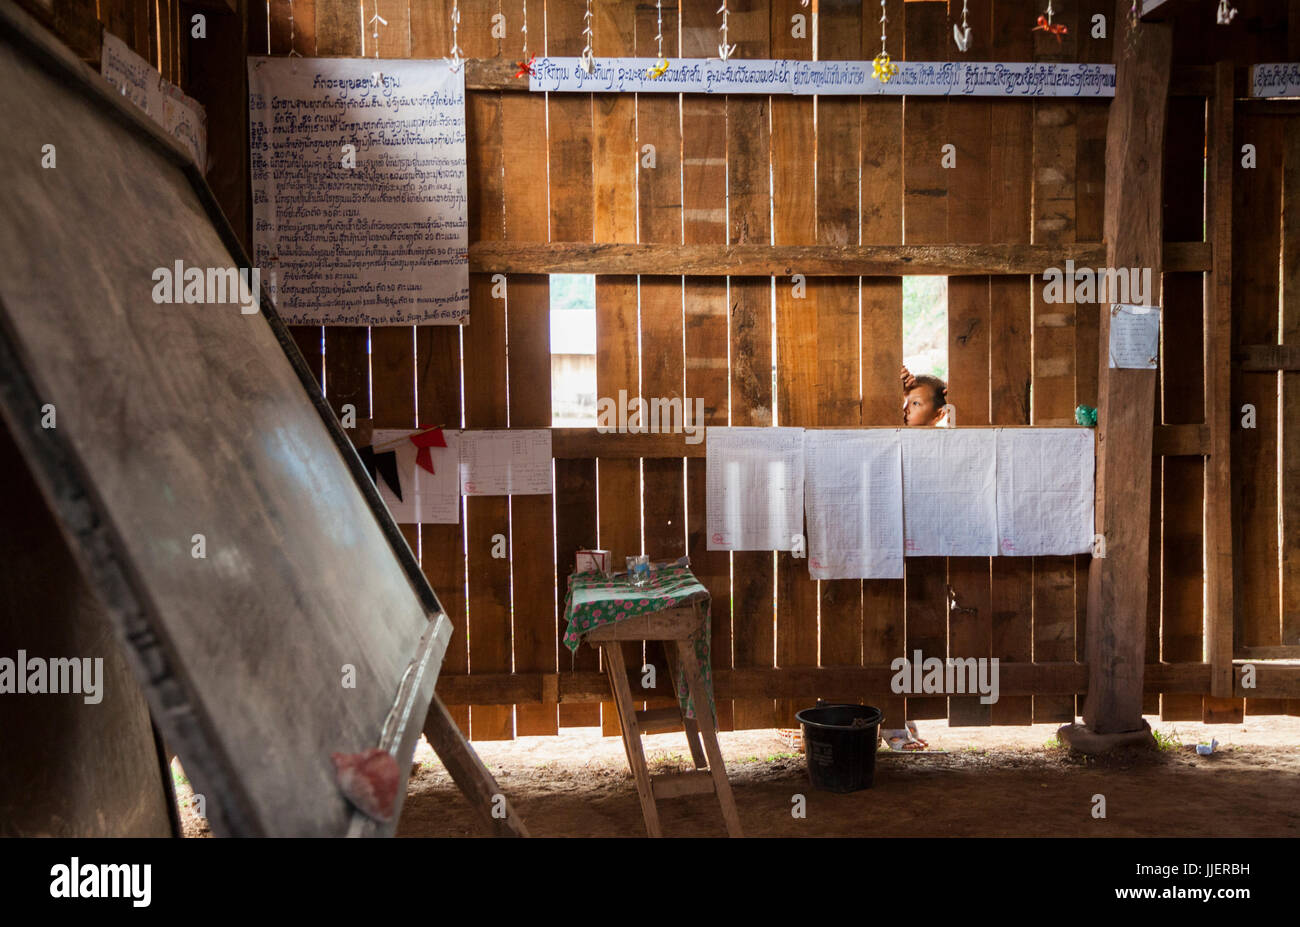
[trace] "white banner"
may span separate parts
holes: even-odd
[[[279,313],[287,324],[366,325],[459,324],[468,317],[468,250],[464,73],[441,61],[279,58],[248,58],[250,145],[254,215],[255,262],[268,282]]]
[[[1300,97],[1300,63],[1266,63],[1251,66],[1250,95],[1253,97]]]
[[[732,59],[672,59],[661,77],[649,78],[648,71],[658,63],[652,58],[596,58],[592,75],[585,74],[577,57],[538,58],[528,87],[535,92],[612,92],[825,95],[890,95],[1113,98],[1116,72],[1113,64],[958,62],[927,62],[897,61],[898,73],[886,83],[873,76],[873,61],[823,61]]]

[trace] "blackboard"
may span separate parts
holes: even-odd
[[[390,748],[400,768],[399,801],[451,626],[270,304],[249,315],[232,303],[155,303],[158,269],[248,267],[248,262],[185,154],[111,93],[103,81],[7,3],[0,6],[0,172],[0,252],[0,411],[82,570],[104,604],[159,727],[205,799],[213,833],[236,835],[391,834],[394,825],[374,823],[351,810],[336,785],[331,753]],[[55,410],[55,428],[41,427],[49,405]],[[355,687],[345,687],[346,665],[355,670]]]

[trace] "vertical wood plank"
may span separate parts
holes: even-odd
[[[861,160],[861,112],[857,98],[816,97],[816,239],[819,244],[830,246],[855,246],[860,240],[859,171]],[[818,278],[810,283],[816,290],[818,424],[855,427],[863,424],[860,389],[861,357],[858,278],[845,278]],[[819,666],[859,666],[862,661],[862,579],[847,579],[819,582]],[[818,58],[824,60],[862,60],[861,4],[850,0],[822,0],[817,18]],[[823,692],[827,699],[858,701],[862,692]]]
[[[731,244],[771,242],[770,132],[771,101],[768,97],[740,95],[725,98],[726,134],[718,156],[724,157],[720,203],[725,221],[721,241]],[[725,282],[727,290],[721,295],[730,344],[729,394],[731,426],[768,426],[773,424],[772,349],[772,281],[770,277],[730,277]],[[774,667],[775,639],[774,559],[772,553],[748,551],[731,553],[734,665],[739,668]],[[752,0],[729,19],[729,31],[739,56],[764,58],[770,55],[771,8],[767,0]],[[733,704],[735,729],[757,729],[777,727],[774,699],[736,699]],[[716,54],[718,20],[711,7],[684,10],[683,25],[692,25],[692,34],[701,44],[695,53],[705,57]],[[718,424],[727,424],[727,404],[718,409]],[[710,241],[718,240],[716,225],[709,226]],[[696,468],[703,482],[703,460]]]
[[[442,666],[440,679],[468,673],[469,664],[465,553],[464,548],[464,504],[462,499],[459,522],[455,524],[425,524],[420,527],[420,555],[422,568],[453,625],[453,632]],[[416,328],[417,424],[422,427],[460,428],[462,423],[461,366],[461,328],[452,326],[421,326]],[[470,734],[469,706],[449,705],[447,709],[465,736]]]
[[[1232,342],[1232,295],[1231,288],[1233,180],[1238,157],[1234,142],[1233,70],[1231,62],[1218,62],[1214,71],[1214,87],[1207,113],[1207,239],[1212,244],[1212,268],[1206,283],[1205,353],[1206,357],[1205,400],[1206,421],[1210,434],[1210,456],[1207,461],[1206,502],[1207,560],[1207,656],[1211,666],[1211,694],[1202,705],[1205,722],[1220,716],[1239,721],[1244,712],[1244,701],[1233,697],[1234,681],[1232,662],[1236,602],[1234,586],[1235,529],[1232,509],[1231,452],[1233,424],[1236,418],[1232,384],[1231,354]]]
[[[959,425],[990,425],[990,277],[949,277],[948,282],[948,369],[949,399],[956,407]],[[991,241],[991,218],[993,213],[991,164],[993,103],[987,100],[961,99],[949,103],[948,124],[957,152],[956,167],[949,171],[952,181],[948,194],[948,236],[952,242],[983,243]],[[948,610],[948,651],[952,657],[986,659],[992,656],[991,558],[948,558],[948,583],[956,593],[958,610]],[[962,57],[974,61],[989,60],[993,54],[993,3],[989,0],[967,3],[967,20],[972,30],[971,45]],[[950,725],[988,725],[991,709],[976,696],[949,696],[948,717]]]
[[[511,537],[509,497],[466,497],[466,547],[468,582],[469,672],[509,672],[512,667],[511,560],[491,556],[496,535]],[[493,298],[490,274],[470,274],[470,323],[462,330],[466,428],[505,428],[508,424],[508,410],[505,300]],[[502,105],[501,92],[477,92],[468,96],[466,112],[470,240],[503,240],[505,231]],[[457,37],[466,57],[488,56],[492,51],[490,12],[484,4],[463,4]],[[514,738],[514,706],[471,706],[471,736],[478,741]]]
[[[811,244],[816,242],[815,152],[814,103],[813,99],[775,96],[771,98],[771,155],[773,244]],[[777,425],[804,426],[817,424],[818,405],[817,374],[817,328],[808,321],[817,317],[818,289],[809,283],[806,297],[797,297],[792,278],[780,277],[776,279],[777,400]],[[818,665],[818,583],[809,577],[806,559],[783,550],[777,553],[777,596],[776,663],[781,668]],[[774,58],[812,59],[811,27],[807,39],[791,37],[790,17],[803,9],[797,0],[771,0],[771,53]],[[795,712],[806,706],[801,700],[778,699],[777,720],[779,727],[796,728]]]
[[[635,95],[623,94],[595,94],[593,100],[593,170],[595,237],[596,242],[635,242],[637,237],[637,124]],[[621,389],[630,397],[641,396],[638,342],[638,284],[635,276],[603,275],[596,278],[597,396],[617,400]],[[598,461],[599,522],[601,546],[610,550],[617,569],[627,556],[642,554],[640,460],[602,459]],[[631,55],[634,47],[635,20],[633,7],[614,0],[593,3],[593,51],[599,57]],[[620,735],[620,726],[612,703],[602,703],[602,727],[606,735]],[[625,660],[640,672],[643,644],[623,642]]]
[[[1240,410],[1234,428],[1233,479],[1241,536],[1238,562],[1239,646],[1281,645],[1278,521],[1280,515],[1278,485],[1278,372],[1236,372],[1233,394],[1237,410],[1249,403],[1256,411],[1255,428],[1242,428]],[[1238,113],[1235,153],[1246,143],[1256,147],[1257,168],[1235,171],[1232,234],[1234,344],[1241,345],[1279,343],[1279,255],[1281,251],[1282,170],[1286,149],[1281,118],[1242,111]],[[1245,709],[1255,714],[1262,700],[1250,699]]]
[[[1286,371],[1281,374],[1280,416],[1281,554],[1281,623],[1280,640],[1283,645],[1300,645],[1300,372]],[[1300,344],[1300,118],[1289,116],[1285,118],[1281,215],[1281,272],[1279,302],[1281,307],[1281,342],[1285,345]]]
[[[682,113],[678,95],[643,94],[636,97],[638,230],[639,242],[682,244]],[[639,279],[643,402],[676,401],[683,403],[682,421],[658,421],[661,433],[685,425],[685,415],[695,413],[691,394],[685,391],[683,277],[643,275]],[[645,552],[654,560],[679,557],[687,553],[685,458],[647,458],[642,460],[642,498]],[[663,642],[646,641],[644,663],[655,667],[654,686],[642,691],[657,696],[646,703],[650,708],[674,705],[673,686]],[[654,5],[638,4],[635,9],[634,42],[636,56],[654,58],[659,54],[659,19]],[[679,58],[677,11],[665,3],[662,13],[662,54],[668,58]],[[710,612],[721,612],[724,622],[727,616],[720,606]]]
[[[553,536],[553,494],[513,496],[510,501],[514,661],[515,672],[556,672],[557,666],[556,561]],[[506,292],[510,424],[512,428],[550,428],[552,410],[549,278],[545,275],[510,275]],[[539,157],[511,157],[504,161],[504,194],[507,240],[545,241],[548,229],[546,161]],[[502,94],[503,146],[509,152],[526,152],[547,138],[545,99],[534,94]],[[557,702],[516,706],[516,728],[518,735],[545,735],[558,733]]]
[[[1202,457],[1166,457],[1163,462],[1162,493],[1162,603],[1159,659],[1168,662],[1200,662],[1204,657],[1204,534],[1203,527],[1205,463]],[[1161,405],[1164,424],[1204,423],[1204,290],[1202,274],[1164,274],[1162,303],[1170,308],[1162,320]],[[1200,97],[1171,98],[1165,145],[1164,236],[1169,241],[1199,240],[1202,236],[1204,204],[1205,99]],[[1161,720],[1201,720],[1204,699],[1198,695],[1172,693],[1161,695]]]
[[[727,244],[727,99],[685,94],[681,102],[681,148],[682,232],[684,244]],[[728,425],[728,281],[724,278],[685,278],[684,380],[686,401],[704,400],[704,425]],[[707,550],[706,517],[706,461],[698,457],[686,460],[687,546],[693,572],[711,593],[711,657],[714,671],[732,667],[732,605],[731,558],[727,552]],[[716,45],[710,8],[690,3],[681,13],[682,57],[708,57],[710,40]],[[716,705],[720,730],[731,730],[735,725],[733,701],[718,699]],[[767,353],[767,405],[770,423],[770,347]],[[766,39],[766,18],[762,36]]]
[[[906,96],[903,106],[904,243],[926,244],[948,242],[948,195],[951,169],[943,167],[944,145],[957,144],[948,124],[949,101]],[[919,649],[924,660],[933,657],[943,660],[947,655],[947,560],[941,557],[912,557],[905,560],[906,656],[911,661]],[[907,60],[946,61],[949,56],[950,28],[944,3],[908,3],[904,10],[903,32]],[[947,698],[939,696],[906,699],[906,717],[911,720],[941,719],[947,716]],[[898,35],[897,22],[891,31]]]
[[[1038,283],[1034,278],[1007,276],[990,279],[990,424],[1020,426],[1029,425],[1032,376],[1032,291]],[[990,169],[992,201],[999,205],[990,215],[990,235],[993,241],[1022,244],[1031,241],[1032,201],[1033,102],[999,100],[993,103],[990,119]],[[1007,662],[1033,659],[1032,610],[1032,561],[1023,558],[991,557],[991,655]],[[993,7],[994,56],[1000,60],[1029,60],[1033,49],[1032,35],[1024,27],[1024,6],[1011,0],[995,0]],[[1032,696],[1007,696],[990,706],[990,721],[997,726],[1032,723]]]
[[[554,94],[547,98],[550,235],[552,241],[593,242],[594,201],[592,168],[593,150],[592,99],[590,95]],[[596,500],[596,460],[556,460],[555,464],[556,554],[559,597],[563,603],[576,549],[597,547]],[[575,56],[581,53],[584,3],[580,0],[545,0],[545,51],[551,55]],[[562,727],[600,725],[601,704],[560,704],[558,721]],[[599,670],[599,652],[586,644],[573,654],[563,651],[560,657],[561,670]],[[564,632],[562,616],[559,631]]]
[[[1077,102],[1035,101],[1034,106],[1033,162],[1034,192],[1033,242],[1038,243],[1063,243],[1077,240],[1076,229]],[[1033,425],[1070,425],[1074,423],[1076,355],[1075,332],[1076,314],[1094,311],[1089,306],[1072,303],[1046,304],[1040,287],[1034,289],[1033,391]],[[1075,660],[1075,557],[1038,557],[1034,559],[1034,658],[1037,663]],[[1043,32],[1034,33],[1034,61],[1073,61],[1078,53],[1078,8],[1059,10],[1053,19],[1069,28],[1062,43]],[[1044,695],[1034,697],[1034,722],[1074,721],[1074,696]]]
[[[901,140],[903,131],[903,98],[868,96],[860,99],[861,151],[860,240],[862,244],[903,244],[903,164]],[[860,279],[861,335],[862,424],[867,425],[899,425],[901,405],[897,372],[902,364],[902,279],[895,277],[864,277]],[[862,659],[864,665],[886,665],[904,653],[905,596],[903,579],[862,581]],[[882,710],[886,727],[901,727],[905,719],[905,698],[889,692],[866,693],[868,702]],[[878,5],[863,6],[860,32],[863,58],[873,58],[879,50]],[[903,21],[903,0],[889,0],[885,11],[897,42]]]

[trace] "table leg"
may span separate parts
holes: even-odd
[[[710,702],[692,643],[687,640],[678,639],[676,643],[678,654],[685,668],[687,680],[709,765],[724,820],[729,836],[736,837],[743,836],[733,795],[716,735],[716,720],[710,708]]]
[[[620,641],[601,643],[604,654],[609,660],[611,680],[626,748],[643,810],[648,836],[659,838],[662,834],[648,769],[643,752],[639,728],[627,678],[626,669]]]

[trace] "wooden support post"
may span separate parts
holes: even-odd
[[[1150,469],[1155,371],[1109,368],[1110,307],[1099,319],[1099,455],[1097,473],[1097,525],[1106,538],[1106,557],[1092,560],[1089,581],[1086,649],[1089,668],[1089,690],[1083,713],[1085,723],[1094,734],[1119,733],[1141,729],[1151,485]],[[1162,157],[1172,53],[1172,28],[1162,24],[1140,24],[1140,49],[1131,50],[1126,0],[1118,0],[1115,9],[1116,95],[1110,109],[1107,138],[1105,234],[1108,267],[1150,267],[1152,280],[1162,279]]]

